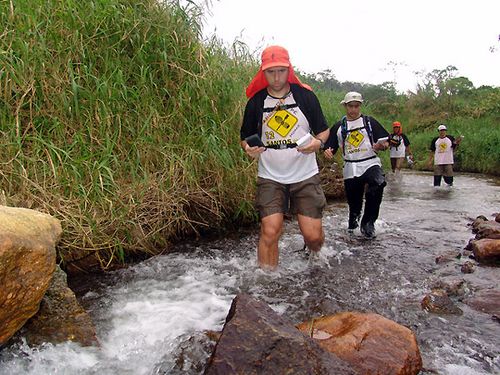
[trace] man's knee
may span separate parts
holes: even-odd
[[[320,231],[316,233],[309,233],[308,235],[304,235],[304,241],[308,248],[313,251],[319,251],[321,248],[324,242],[324,235],[323,231]]]
[[[385,176],[381,167],[375,166],[369,169],[366,173],[365,179],[368,185],[366,193],[373,195],[380,195],[383,191],[383,190],[387,183],[386,184]]]
[[[261,224],[261,237],[264,241],[269,242],[274,242],[278,240],[282,233],[282,226],[269,223],[265,223],[264,220]]]
[[[385,186],[385,183],[381,185],[368,185],[366,192],[366,197],[379,197],[383,195],[383,191]]]

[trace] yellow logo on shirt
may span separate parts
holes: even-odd
[[[364,137],[362,133],[357,130],[350,132],[346,140],[347,142],[355,147],[358,147],[363,141]]]
[[[268,126],[273,130],[283,137],[285,137],[293,128],[298,121],[297,117],[285,110],[278,110],[270,119],[268,122]]]
[[[439,147],[438,152],[441,153],[446,152],[447,148],[447,144],[444,142],[440,143],[439,144],[438,149]]]

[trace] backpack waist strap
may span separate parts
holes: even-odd
[[[278,144],[266,145],[265,147],[267,148],[280,150],[285,149],[291,148],[295,148],[297,147],[297,143],[288,143],[286,144]]]
[[[344,161],[347,162],[351,162],[353,163],[360,162],[372,159],[377,157],[377,155],[374,155],[366,158],[354,160],[349,160],[344,158]]]

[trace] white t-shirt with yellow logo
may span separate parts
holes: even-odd
[[[343,151],[345,161],[343,173],[345,179],[361,176],[366,172],[366,170],[375,165],[381,166],[381,160],[374,151],[362,117],[361,117],[353,121],[347,121],[347,128],[348,132],[344,143],[340,142],[340,147],[345,149]],[[338,128],[337,136],[340,141],[342,137],[341,127]],[[386,137],[382,139],[388,139]]]
[[[430,149],[434,151],[434,164],[439,165],[454,164],[453,150],[453,146],[454,138],[448,135],[443,138],[438,137],[434,139],[432,144]]]
[[[297,105],[291,92],[283,99],[279,99],[268,95],[264,101],[264,107],[262,133],[262,140],[265,145],[277,145],[289,143],[295,143],[302,137],[311,132],[308,120]],[[296,148],[281,149],[279,150],[269,148],[259,156],[258,176],[264,178],[270,179],[285,184],[297,183],[313,176],[319,172],[315,153],[305,154],[298,152]],[[277,108],[277,104],[281,105]]]

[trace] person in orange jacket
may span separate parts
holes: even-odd
[[[396,121],[392,124],[393,128],[393,132],[389,136],[389,141],[390,157],[392,172],[397,174],[401,170],[405,157],[408,157],[408,164],[410,165],[413,163],[414,159],[410,146],[410,142],[408,138],[402,131],[402,126],[400,122]]]

